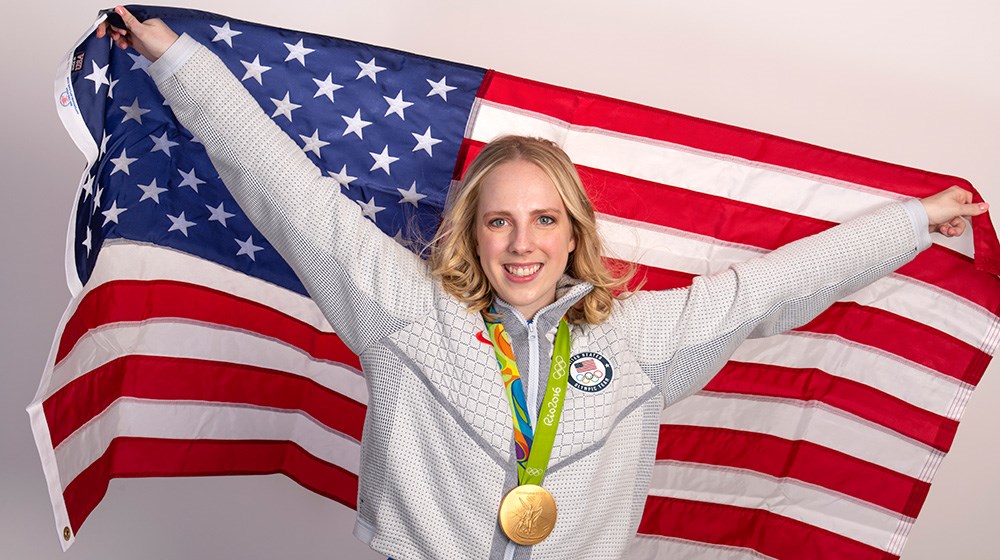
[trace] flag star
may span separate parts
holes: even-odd
[[[395,98],[390,98],[384,95],[383,97],[389,106],[384,116],[388,116],[391,114],[396,114],[403,120],[405,120],[404,111],[407,108],[413,105],[413,103],[402,100],[403,93],[401,89]]]
[[[332,82],[332,73],[328,73],[328,75],[323,81],[313,78],[313,80],[318,88],[317,92],[315,93],[314,98],[324,95],[328,97],[332,103],[334,100],[333,92],[342,88],[344,86]]]
[[[148,59],[141,55],[134,55],[130,53],[127,53],[129,57],[133,60],[133,65],[130,70],[142,70],[148,73],[148,68],[151,63]]]
[[[172,141],[167,138],[168,133],[165,131],[161,136],[149,135],[149,138],[153,141],[154,147],[150,150],[150,154],[157,151],[163,151],[169,158],[170,154],[170,148],[180,144]]]
[[[270,99],[276,106],[274,113],[270,116],[273,118],[279,115],[279,114],[285,116],[291,123],[292,119],[292,111],[301,107],[301,105],[290,102],[290,92],[286,92],[284,98],[280,100],[272,98]]]
[[[429,97],[433,95],[438,95],[447,102],[447,92],[457,89],[456,87],[447,85],[446,76],[441,78],[437,83],[429,79],[426,79],[427,83],[431,86],[431,91],[425,96]]]
[[[109,85],[110,83],[108,79],[107,74],[110,65],[106,65],[102,67],[98,66],[96,62],[92,60],[92,72],[85,77],[85,79],[93,81],[95,86],[95,94],[98,92],[101,85]]]
[[[252,235],[245,241],[241,241],[237,238],[235,241],[239,244],[240,248],[236,255],[245,255],[249,256],[251,260],[255,261],[255,253],[262,250],[264,248],[253,244]]]
[[[302,149],[306,152],[312,151],[317,157],[322,158],[320,151],[322,147],[329,145],[329,142],[323,141],[318,137],[318,129],[316,129],[312,136],[299,135],[305,144]]]
[[[396,233],[393,237],[394,241],[403,246],[408,246],[408,241],[403,235],[401,229],[398,229]]]
[[[414,152],[420,150],[424,150],[428,155],[433,156],[432,147],[437,144],[442,142],[442,140],[431,137],[431,130],[429,126],[424,134],[410,133],[417,141],[416,146],[411,150]]]
[[[121,122],[124,123],[130,120],[134,120],[141,125],[142,121],[141,117],[152,110],[142,108],[139,105],[138,98],[136,98],[131,106],[120,106],[119,108],[123,110],[126,113]]]
[[[298,43],[294,45],[287,43],[283,43],[285,47],[289,50],[289,53],[285,60],[285,62],[295,59],[299,61],[305,67],[305,56],[315,51],[314,50],[303,46],[303,41],[301,38]]]
[[[177,170],[183,178],[182,182],[177,186],[180,187],[187,186],[192,188],[196,192],[198,192],[198,185],[206,183],[196,176],[194,167],[188,172],[186,173],[179,169]]]
[[[354,133],[361,139],[363,139],[363,129],[373,123],[361,119],[360,113],[360,109],[358,109],[353,117],[348,117],[341,115],[341,117],[348,125],[342,135],[345,136],[350,133]]]
[[[155,178],[147,185],[138,184],[137,186],[143,191],[143,194],[139,201],[140,202],[147,199],[151,199],[158,204],[160,202],[158,197],[160,193],[168,191],[168,189],[157,186],[157,182]]]
[[[91,196],[93,193],[93,183],[95,176],[88,173],[88,177],[81,186],[82,190],[85,194],[84,199],[85,200],[87,196]]]
[[[356,201],[362,209],[362,214],[370,219],[374,222],[377,222],[376,217],[377,213],[384,210],[386,208],[375,205],[373,196],[367,203],[360,201]]]
[[[113,99],[113,90],[119,81],[120,80],[110,80],[109,84],[108,97],[108,98]]]
[[[228,227],[226,220],[236,215],[226,211],[222,202],[217,206],[219,207],[214,208],[208,205],[205,207],[212,213],[208,219],[210,221],[219,221],[224,227]]]
[[[246,73],[241,79],[242,82],[252,77],[262,86],[262,74],[272,68],[260,64],[259,53],[252,62],[240,61],[246,69]]]
[[[114,175],[117,171],[124,171],[126,175],[130,175],[129,167],[131,164],[138,160],[138,158],[131,158],[127,156],[126,149],[123,148],[121,155],[117,158],[112,158],[110,161],[115,165],[110,175]]]
[[[100,155],[104,154],[106,150],[108,140],[112,137],[105,132],[102,132],[102,139],[100,149]]]
[[[87,250],[87,256],[91,252],[92,246],[92,236],[91,231],[89,225],[86,229],[86,236],[84,240],[80,243],[85,246]]]
[[[181,212],[179,216],[166,215],[172,223],[170,227],[167,231],[181,231],[184,236],[188,238],[188,228],[193,227],[196,223],[189,221],[185,218],[185,213]]]
[[[118,219],[121,213],[125,212],[128,208],[117,208],[117,201],[113,201],[111,208],[105,211],[100,212],[105,216],[105,220],[101,227],[108,225],[108,223],[113,222],[117,224],[119,223]]]
[[[94,196],[94,212],[96,213],[99,208],[100,208],[101,204],[101,198],[104,192],[103,188],[99,184]]]
[[[386,69],[385,67],[381,67],[376,65],[374,56],[369,62],[365,63],[359,61],[355,61],[361,70],[355,80],[360,79],[365,76],[369,77],[374,83],[377,83],[376,74]]]
[[[391,174],[389,168],[391,164],[399,160],[399,158],[391,156],[388,152],[388,146],[386,145],[381,153],[377,153],[369,152],[369,153],[375,162],[369,171],[373,171],[376,169],[383,169],[387,174]]]
[[[409,189],[405,190],[401,188],[397,188],[397,190],[401,196],[400,204],[406,203],[410,203],[415,207],[417,207],[419,201],[428,195],[421,194],[416,191],[416,181],[414,181]]]
[[[338,182],[341,188],[350,188],[350,183],[358,177],[350,176],[347,172],[346,165],[347,164],[343,165],[341,170],[337,173],[328,170],[328,174]]]
[[[229,47],[233,47],[232,38],[243,33],[240,31],[235,31],[230,28],[230,22],[225,22],[223,26],[219,27],[212,25],[209,26],[217,33],[211,42],[225,41]]]

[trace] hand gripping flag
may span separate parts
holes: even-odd
[[[75,196],[68,234],[66,271],[74,298],[61,320],[37,395],[28,408],[62,543],[68,547],[115,477],[283,474],[320,495],[354,508],[366,391],[357,360],[341,343],[287,266],[229,196],[198,140],[178,124],[146,73],[147,59],[93,37],[93,27],[68,56],[54,92],[60,117],[89,162]],[[383,231],[405,243],[432,234],[449,186],[486,142],[505,132],[541,136],[558,142],[577,164],[596,208],[611,257],[636,262],[650,289],[673,288],[892,201],[929,195],[953,184],[973,189],[961,179],[878,162],[777,137],[488,71],[353,42],[273,28],[186,9],[136,8],[139,18],[158,17],[215,51],[265,110]],[[745,343],[706,389],[664,411],[651,489],[630,558],[738,558],[886,560],[898,557],[965,408],[1000,339],[1000,247],[988,217],[982,215],[962,238],[940,238],[914,261],[787,334]]]

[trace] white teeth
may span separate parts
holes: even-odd
[[[525,265],[519,265],[509,264],[504,266],[507,271],[514,276],[521,277],[525,277],[530,276],[537,272],[541,268],[541,264]]]

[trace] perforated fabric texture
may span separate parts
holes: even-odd
[[[366,222],[356,205],[340,195],[337,183],[322,178],[297,145],[280,131],[214,55],[184,38],[149,70],[181,122],[202,140],[210,157],[245,212],[296,270],[335,330],[360,357],[370,392],[362,449],[357,534],[379,552],[398,560],[458,558],[502,558],[507,544],[495,517],[501,497],[515,484],[510,412],[491,345],[482,342],[483,320],[437,289],[422,262]],[[572,326],[571,355],[590,351],[606,359],[613,373],[609,385],[598,391],[568,390],[545,484],[559,504],[559,520],[550,538],[532,547],[517,547],[515,558],[592,560],[622,557],[635,533],[645,503],[663,406],[703,387],[744,337],[773,334],[807,321],[832,302],[910,260],[924,245],[910,207],[894,205],[711,277],[696,279],[690,289],[638,294],[618,304],[605,324]],[[590,287],[582,283],[570,289],[535,319],[544,334],[537,370],[547,376],[551,353],[551,324]],[[522,332],[511,333],[520,360],[527,343]]]

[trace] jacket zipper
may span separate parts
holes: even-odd
[[[533,320],[527,322],[528,332],[529,354],[529,372],[527,402],[529,416],[533,430],[536,426],[538,408],[537,397],[539,385],[538,348],[538,338],[537,323]]]

